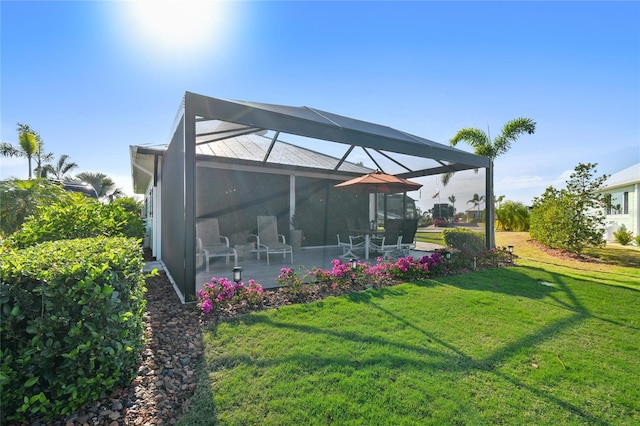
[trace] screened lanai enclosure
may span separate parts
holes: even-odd
[[[134,191],[145,195],[145,214],[148,231],[148,244],[156,258],[162,261],[183,302],[196,300],[196,271],[202,267],[196,256],[196,221],[205,218],[217,218],[221,234],[228,236],[230,246],[250,252],[254,247],[258,216],[276,216],[278,233],[286,234],[289,243],[296,238],[293,230],[302,230],[305,239],[299,243],[303,249],[336,245],[336,234],[347,234],[349,226],[361,224],[378,217],[377,197],[340,190],[333,185],[377,169],[407,179],[458,171],[483,168],[487,169],[485,186],[487,199],[492,192],[492,166],[490,158],[479,156],[384,126],[354,119],[307,107],[297,107],[218,99],[186,92],[173,127],[168,145],[157,147],[131,146],[131,156]],[[494,246],[491,229],[487,225],[487,246]],[[487,218],[491,214],[492,202],[487,200]]]

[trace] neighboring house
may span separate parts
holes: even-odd
[[[357,163],[370,160],[380,170],[406,179],[481,168],[485,169],[485,193],[493,194],[493,173],[490,159],[384,126],[310,108],[217,99],[187,92],[183,99],[171,132],[169,144],[156,147],[131,145],[130,152],[134,193],[145,194],[144,214],[148,233],[146,240],[156,258],[162,262],[183,302],[195,300],[198,263],[196,253],[196,220],[215,216],[218,220],[221,234],[229,236],[231,245],[246,245],[250,235],[255,234],[257,215],[276,215],[279,231],[292,230],[295,214],[295,225],[304,231],[306,246],[336,245],[336,234],[346,232],[348,219],[355,218],[374,219],[374,196],[353,196],[333,185],[366,173],[372,170]],[[487,227],[487,246],[494,246],[492,227]],[[334,156],[323,154],[331,147]],[[398,105],[388,107],[398,112]]]
[[[466,216],[469,221],[482,221],[483,217],[484,210],[480,210],[474,209],[476,210],[466,210],[465,213]]]
[[[623,226],[637,236],[640,229],[640,163],[639,163],[612,175],[606,180],[604,186],[599,192],[605,194],[606,207],[605,214],[606,214],[605,237],[606,241],[615,241],[614,233]]]

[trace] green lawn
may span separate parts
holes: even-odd
[[[216,331],[203,334],[207,356],[198,373],[200,380],[189,411],[180,419],[180,424],[272,424],[287,425],[364,424],[389,425],[463,424],[640,424],[640,290],[640,268],[559,260],[537,250],[523,233],[498,233],[497,245],[514,244],[518,267],[482,271],[412,284],[407,284],[258,313],[220,325]],[[626,249],[629,254],[616,256],[633,264],[637,251]]]

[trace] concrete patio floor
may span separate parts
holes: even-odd
[[[294,252],[292,266],[289,254],[285,259],[280,255],[270,255],[270,265],[267,265],[266,257],[263,253],[259,261],[254,252],[238,258],[238,266],[242,267],[242,282],[247,283],[252,278],[264,288],[272,288],[280,286],[276,280],[283,267],[294,267],[297,271],[300,266],[309,270],[315,267],[326,269],[332,269],[332,260],[339,259],[347,263],[349,259],[341,258],[342,249],[336,246],[315,248],[304,248]],[[212,258],[210,264],[210,270],[206,273],[204,265],[197,269],[196,282],[196,291],[203,288],[204,284],[210,281],[212,277],[225,277],[232,281],[233,258],[227,265],[224,258]],[[416,248],[409,253],[414,257],[420,257],[431,254],[437,249],[443,248],[443,246],[418,241]],[[155,261],[145,262],[144,271],[148,272],[155,268],[163,270],[163,262]],[[367,263],[376,263],[376,257],[372,254]],[[359,261],[365,261],[362,257]]]
[[[242,282],[247,283],[252,278],[264,288],[271,288],[280,286],[276,280],[282,268],[291,267],[297,270],[301,266],[309,270],[315,267],[326,269],[332,269],[332,260],[337,259],[347,263],[349,259],[341,258],[342,249],[336,246],[314,248],[303,248],[293,253],[293,265],[289,254],[284,260],[282,255],[270,255],[270,265],[268,265],[264,253],[258,261],[255,252],[238,258],[238,266],[242,267]],[[206,272],[204,266],[197,269],[196,284],[196,291],[202,288],[205,283],[210,281],[212,277],[225,277],[232,280],[233,258],[227,265],[224,258],[211,258],[210,271]],[[411,251],[410,256],[421,257],[431,253],[442,246],[426,243],[418,243],[416,249]],[[376,255],[371,255],[369,260],[359,259],[368,263],[376,263]]]

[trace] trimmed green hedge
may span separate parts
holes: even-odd
[[[443,238],[447,247],[459,250],[463,253],[472,256],[476,256],[485,251],[486,247],[484,234],[463,228],[443,229]]]
[[[20,229],[8,237],[3,243],[3,247],[22,248],[48,241],[95,237],[112,237],[121,236],[142,239],[144,235],[144,227],[140,214],[128,210],[129,206],[123,202],[117,202],[106,204],[78,193],[68,193],[46,206],[39,207],[34,215],[27,218]]]
[[[24,249],[0,251],[0,324],[1,360],[0,370],[1,420],[22,420],[35,416],[46,419],[56,415],[71,413],[83,405],[104,396],[133,378],[143,345],[144,330],[143,317],[145,306],[142,250],[136,239],[120,237],[110,238],[94,238],[47,242]]]

